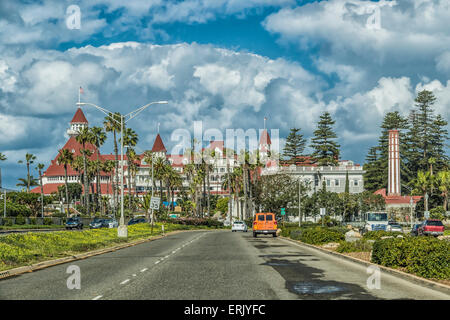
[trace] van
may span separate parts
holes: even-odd
[[[257,237],[258,234],[272,234],[274,238],[275,237],[277,236],[276,233],[278,227],[277,225],[277,221],[274,213],[256,213],[254,217],[253,224],[253,237]]]

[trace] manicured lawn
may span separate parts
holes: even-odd
[[[62,225],[13,225],[11,226],[0,226],[0,230],[14,230],[21,229],[19,230],[26,229],[56,229],[61,228],[59,229],[64,229],[64,226]]]

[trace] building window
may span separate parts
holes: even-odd
[[[335,186],[339,186],[340,184],[340,180],[339,179],[335,179]]]
[[[354,186],[358,186],[358,180],[354,180]]]
[[[326,184],[329,188],[331,186],[331,182],[330,179],[328,179],[326,180]]]

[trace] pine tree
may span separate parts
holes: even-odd
[[[312,140],[311,146],[314,150],[311,156],[316,163],[323,166],[330,165],[337,165],[339,157],[339,145],[333,140],[337,138],[335,133],[332,128],[335,122],[331,117],[331,116],[327,111],[321,115],[318,123],[317,128],[314,132],[314,137],[310,140]]]
[[[294,163],[297,157],[302,156],[306,145],[306,140],[303,135],[299,133],[301,129],[299,128],[291,128],[289,136],[287,137],[285,146],[283,150],[283,156],[288,163]]]
[[[384,187],[383,180],[383,169],[379,166],[379,162],[378,147],[371,147],[366,157],[366,162],[363,167],[365,172],[364,177],[364,188],[369,191],[374,192]]]
[[[415,100],[416,104],[418,120],[417,124],[418,128],[419,136],[419,143],[418,147],[421,152],[422,157],[419,163],[420,169],[427,171],[428,169],[428,159],[433,156],[432,151],[432,140],[433,124],[435,120],[434,113],[432,107],[436,99],[431,91],[424,90],[420,92]]]
[[[443,170],[448,169],[449,165],[449,157],[446,155],[445,150],[446,144],[446,140],[448,140],[448,131],[446,127],[449,123],[444,119],[443,119],[441,115],[438,115],[433,123],[431,130],[431,143],[430,143],[432,147],[431,152],[432,157],[436,159],[436,162],[434,166],[436,172]]]

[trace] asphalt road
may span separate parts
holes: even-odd
[[[194,231],[170,235],[161,239],[82,260],[56,266],[11,278],[0,280],[0,299],[62,299],[66,300],[85,299],[134,299],[208,299],[257,300],[294,299],[450,299],[448,295],[381,272],[380,289],[369,289],[366,284],[369,275],[365,266],[281,239],[264,236],[253,238],[251,233],[233,233],[229,231]],[[66,272],[70,265],[78,265],[80,272],[80,289],[68,289],[67,280],[72,275]]]

